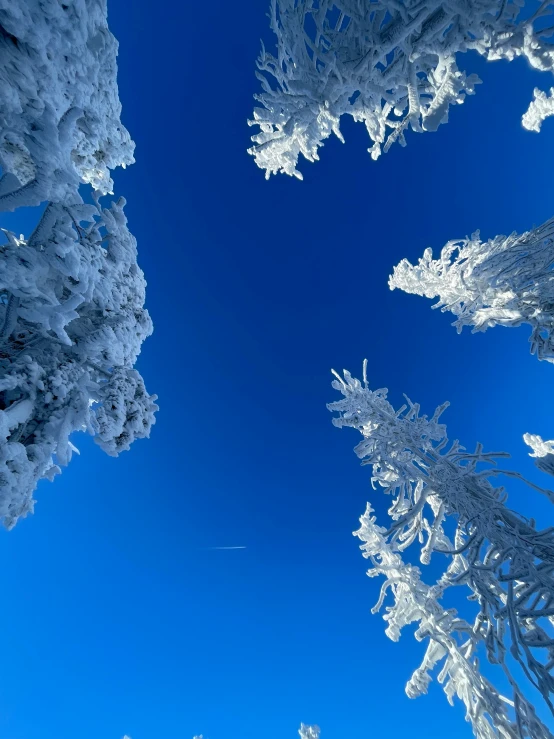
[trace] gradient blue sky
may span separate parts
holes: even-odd
[[[75,440],[82,453],[54,484],[40,484],[36,514],[0,536],[4,596],[0,624],[4,638],[0,676],[0,736],[4,739],[140,739],[189,739],[198,732],[210,739],[294,739],[300,721],[320,724],[323,738],[368,737],[443,739],[471,737],[460,707],[450,708],[436,684],[428,696],[411,702],[402,689],[423,650],[407,631],[399,645],[385,639],[382,618],[370,615],[379,584],[364,577],[365,565],[352,534],[369,496],[382,513],[386,502],[369,488],[369,474],[354,457],[355,433],[335,430],[324,404],[334,398],[329,368],[360,370],[366,356],[373,386],[388,386],[396,404],[404,391],[430,412],[446,398],[453,403],[445,418],[453,438],[513,452],[513,466],[540,482],[520,437],[526,430],[552,438],[552,367],[529,356],[526,329],[457,336],[448,316],[430,310],[429,301],[387,290],[387,277],[394,263],[479,228],[485,237],[531,227],[553,215],[552,179],[554,124],[547,121],[541,136],[523,131],[519,122],[537,84],[546,90],[553,81],[528,69],[524,62],[489,64],[471,56],[464,64],[485,82],[436,134],[410,135],[407,149],[395,147],[377,162],[370,161],[364,127],[344,121],[345,145],[330,139],[317,165],[303,163],[304,183],[282,176],[266,181],[246,152],[260,36],[269,41],[265,1],[192,3],[110,0],[110,25],[120,44],[120,86],[124,121],[137,143],[137,164],[116,176],[116,192],[128,198],[127,212],[148,281],[148,305],[157,328],[144,347],[139,366],[161,406],[153,435],[117,460],[105,456],[86,436]],[[536,493],[514,489],[511,505],[546,518],[549,509]],[[245,550],[213,551],[208,547],[244,545]]]

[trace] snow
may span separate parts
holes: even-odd
[[[410,697],[425,691],[430,678],[429,669],[445,659],[439,678],[449,698],[457,694],[466,706],[468,720],[482,739],[494,736],[483,716],[488,713],[499,736],[538,739],[552,736],[536,715],[532,703],[512,676],[512,660],[538,691],[548,707],[552,711],[554,652],[551,634],[554,593],[554,529],[536,530],[536,525],[505,506],[505,488],[492,486],[497,476],[520,477],[517,473],[496,469],[495,460],[509,456],[504,453],[486,454],[479,443],[470,454],[456,441],[450,443],[440,418],[448,403],[438,407],[431,418],[420,414],[420,407],[406,398],[406,404],[396,411],[387,399],[387,389],[370,390],[364,362],[363,383],[344,371],[332,384],[344,397],[328,405],[329,410],[339,412],[333,419],[334,426],[355,428],[363,437],[355,449],[357,456],[372,468],[372,486],[390,496],[390,526],[386,529],[377,527],[369,507],[356,534],[364,541],[363,551],[373,564],[372,576],[380,574],[387,578],[376,611],[380,608],[389,587],[395,598],[395,606],[387,610],[388,636],[396,641],[404,625],[419,620],[418,638],[430,638],[427,656],[406,687]],[[421,564],[427,565],[435,553],[446,557],[449,564],[432,588],[420,584],[420,571],[402,563],[401,552],[419,543]],[[479,609],[473,624],[466,624],[451,611],[440,611],[439,601],[450,587],[464,587]],[[497,691],[479,675],[477,649],[485,653],[489,663],[500,668],[512,691],[513,716],[507,714]],[[453,536],[446,533],[447,520],[454,529]],[[550,497],[552,493],[527,483]]]
[[[129,448],[134,439],[147,436],[154,421],[155,397],[147,394],[141,376],[133,367],[142,343],[152,331],[151,319],[144,307],[145,280],[136,263],[136,242],[129,232],[123,210],[123,199],[100,212],[94,206],[49,204],[36,231],[24,242],[7,233],[7,243],[1,247],[0,293],[11,296],[0,308],[0,323],[5,324],[11,303],[17,301],[17,319],[5,334],[0,355],[0,418],[3,440],[0,450],[0,513],[8,528],[33,508],[32,494],[39,479],[59,473],[59,465],[69,464],[74,448],[68,437],[75,431],[87,430],[107,453],[114,456]]]
[[[535,466],[542,471],[554,476],[554,440],[545,441],[538,435],[526,433],[522,436],[524,441],[533,451],[528,455],[535,458]],[[554,493],[553,495],[553,503],[554,501]]]
[[[272,55],[263,47],[257,63],[262,92],[254,97],[260,104],[249,123],[261,129],[252,138],[254,145],[249,151],[268,176],[280,172],[303,179],[297,165],[300,155],[312,162],[319,158],[318,150],[333,132],[343,142],[339,121],[344,114],[365,125],[372,144],[368,151],[375,160],[394,143],[406,144],[405,134],[410,129],[416,132],[434,131],[447,120],[451,106],[462,103],[480,81],[475,74],[468,75],[458,68],[458,56],[472,49],[489,60],[511,60],[522,55],[535,69],[552,72],[554,64],[554,52],[549,41],[549,32],[535,30],[535,21],[549,13],[548,3],[543,3],[532,17],[520,18],[521,3],[516,0],[456,0],[446,3],[435,0],[378,0],[367,7],[358,0],[271,0],[270,23],[277,40],[277,51]],[[538,94],[524,118],[524,125],[536,130],[544,116],[550,114],[551,101]]]
[[[320,727],[313,725],[306,725],[302,723],[298,733],[299,733],[301,739],[319,739],[320,735]]]
[[[152,323],[144,306],[146,282],[137,262],[136,241],[128,230],[123,197],[102,208],[99,197],[112,190],[111,169],[132,163],[134,145],[120,120],[121,109],[117,87],[117,43],[107,27],[106,0],[22,0],[18,3],[0,0],[0,211],[46,203],[40,222],[27,238],[4,230],[5,242],[0,247],[0,515],[8,529],[34,508],[33,494],[39,479],[52,479],[77,451],[70,438],[75,431],[88,431],[103,450],[114,457],[129,448],[135,439],[148,437],[157,407],[134,366],[143,342],[152,332]],[[92,186],[95,205],[83,202],[82,185]]]
[[[112,192],[111,168],[132,164],[134,145],[120,119],[121,108],[117,86],[117,43],[107,26],[106,0],[68,0],[64,3],[54,0],[0,0],[0,164],[2,170],[0,210],[13,209],[21,205],[35,205],[46,200],[62,201],[73,193],[74,181],[91,184],[102,193]],[[74,177],[68,183],[67,172],[71,167]]]
[[[486,242],[482,242],[478,231],[466,239],[450,241],[445,245],[437,259],[433,259],[432,250],[427,248],[416,266],[404,259],[395,268],[388,282],[391,289],[399,288],[405,292],[440,299],[433,307],[452,312],[456,317],[454,325],[460,333],[464,326],[471,326],[474,333],[498,325],[513,327],[528,323],[531,327],[531,353],[536,354],[539,359],[554,362],[554,329],[552,308],[554,304],[554,218],[542,225],[520,235],[498,236]]]
[[[542,124],[546,118],[554,115],[554,88],[550,88],[548,94],[536,88],[534,90],[534,98],[522,119],[522,123],[525,128],[531,131],[540,132]]]

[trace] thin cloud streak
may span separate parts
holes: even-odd
[[[244,546],[215,546],[211,547],[207,547],[204,549],[209,550],[238,550],[245,549],[248,547]]]

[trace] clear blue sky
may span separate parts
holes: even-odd
[[[469,57],[465,63],[485,81],[437,134],[410,134],[407,148],[394,147],[376,163],[369,158],[364,126],[344,121],[345,145],[330,139],[315,166],[303,162],[304,183],[282,176],[267,182],[246,153],[260,35],[269,40],[265,0],[151,3],[146,0],[109,0],[111,29],[120,41],[120,86],[124,121],[137,143],[137,164],[116,176],[117,194],[123,194],[148,281],[148,303],[156,328],[139,361],[149,389],[159,394],[161,410],[151,438],[114,461],[83,437],[75,440],[82,453],[54,484],[40,484],[36,514],[0,536],[3,587],[0,631],[5,634],[0,675],[0,736],[4,739],[136,739],[190,739],[196,733],[216,739],[294,739],[300,721],[321,724],[322,738],[369,737],[438,739],[471,737],[459,706],[452,710],[435,684],[429,696],[410,702],[402,689],[423,650],[407,631],[399,645],[385,639],[382,618],[370,615],[379,584],[364,577],[365,565],[352,534],[369,496],[382,514],[386,503],[370,490],[368,469],[360,468],[352,450],[358,437],[333,427],[325,403],[333,399],[329,368],[360,370],[367,355],[372,385],[389,387],[395,404],[404,391],[430,412],[446,398],[453,403],[445,417],[453,437],[514,453],[513,466],[538,480],[520,437],[526,430],[551,438],[553,367],[528,356],[527,329],[456,335],[450,317],[430,310],[430,301],[387,290],[387,277],[394,263],[480,228],[485,237],[531,227],[553,215],[554,122],[547,122],[541,135],[524,132],[519,124],[536,84],[547,90],[553,80],[530,71],[523,62],[488,65]],[[517,490],[511,504],[546,518],[549,510],[536,494]],[[212,551],[207,547],[235,545],[246,550]]]

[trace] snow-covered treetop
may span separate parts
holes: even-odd
[[[320,728],[315,725],[306,725],[302,723],[301,724],[298,734],[299,733],[301,739],[319,739],[320,735]]]
[[[531,352],[536,353],[539,359],[554,361],[554,272],[552,268],[554,261],[554,218],[540,226],[520,235],[500,236],[483,243],[477,231],[468,239],[448,242],[437,259],[433,259],[432,249],[426,249],[423,256],[415,266],[404,258],[395,268],[388,282],[391,289],[398,288],[406,292],[440,299],[433,307],[452,312],[456,317],[454,324],[460,332],[464,326],[471,326],[473,331],[483,331],[495,325],[516,326],[526,323],[532,326]]]
[[[66,169],[70,159],[79,181],[89,183],[103,194],[112,191],[111,169],[132,163],[134,146],[127,131],[120,121],[121,105],[118,97],[116,60],[118,45],[108,28],[106,0],[0,0],[0,163],[3,177],[0,181],[0,210],[12,209],[20,204],[35,205],[46,200],[61,200],[59,192],[68,183],[58,172]],[[26,202],[20,202],[15,196],[24,196]],[[5,197],[11,191],[12,198]]]
[[[462,102],[480,80],[474,73],[468,76],[457,67],[457,53],[474,50],[489,60],[512,59],[522,55],[538,70],[553,70],[554,51],[549,42],[550,30],[536,31],[535,21],[550,12],[551,2],[543,2],[534,15],[521,19],[519,0],[344,0],[271,0],[270,15],[271,27],[277,38],[277,50],[274,56],[263,48],[257,64],[263,92],[255,97],[262,106],[255,108],[252,124],[262,129],[252,139],[255,145],[249,150],[266,175],[281,172],[303,178],[296,165],[301,154],[310,161],[318,160],[318,149],[333,132],[342,141],[339,125],[341,116],[347,114],[364,123],[372,143],[369,151],[374,160],[396,141],[403,145],[408,127],[417,132],[434,131],[447,120],[450,106]],[[551,106],[538,92],[533,107],[523,120],[525,125],[537,131],[543,118],[551,114]]]
[[[53,477],[70,459],[75,448],[68,437],[75,431],[88,430],[102,449],[114,456],[129,448],[134,439],[148,436],[157,408],[154,397],[147,393],[141,376],[133,367],[142,343],[152,330],[151,320],[144,307],[145,281],[136,261],[136,242],[128,230],[122,200],[100,211],[95,206],[76,203],[70,206],[49,203],[37,228],[27,241],[5,231],[6,243],[0,246],[0,516],[8,528],[33,508],[33,492],[39,479]]]
[[[486,454],[479,443],[471,454],[456,441],[450,443],[440,417],[448,404],[441,405],[430,418],[420,414],[419,406],[406,399],[406,404],[396,411],[388,400],[386,388],[373,391],[367,385],[365,363],[363,384],[346,372],[333,382],[333,387],[342,393],[343,398],[327,406],[340,414],[332,420],[336,426],[356,428],[364,438],[354,449],[363,464],[372,465],[372,484],[381,488],[392,499],[389,511],[392,522],[384,537],[392,552],[400,552],[417,542],[421,544],[420,562],[428,564],[434,552],[450,558],[450,563],[435,587],[435,596],[439,597],[448,587],[466,585],[480,607],[473,628],[484,642],[490,663],[501,665],[515,692],[515,685],[505,656],[509,653],[543,697],[547,706],[554,713],[551,696],[554,692],[554,640],[551,635],[554,612],[554,529],[537,530],[536,524],[506,507],[504,488],[493,486],[492,481],[497,475],[520,476],[493,467],[495,459],[507,457],[505,453]],[[527,483],[543,493],[554,503],[554,493]],[[449,518],[455,534],[448,536],[446,525]],[[523,714],[518,718],[518,701],[514,692],[517,720],[524,721]]]

